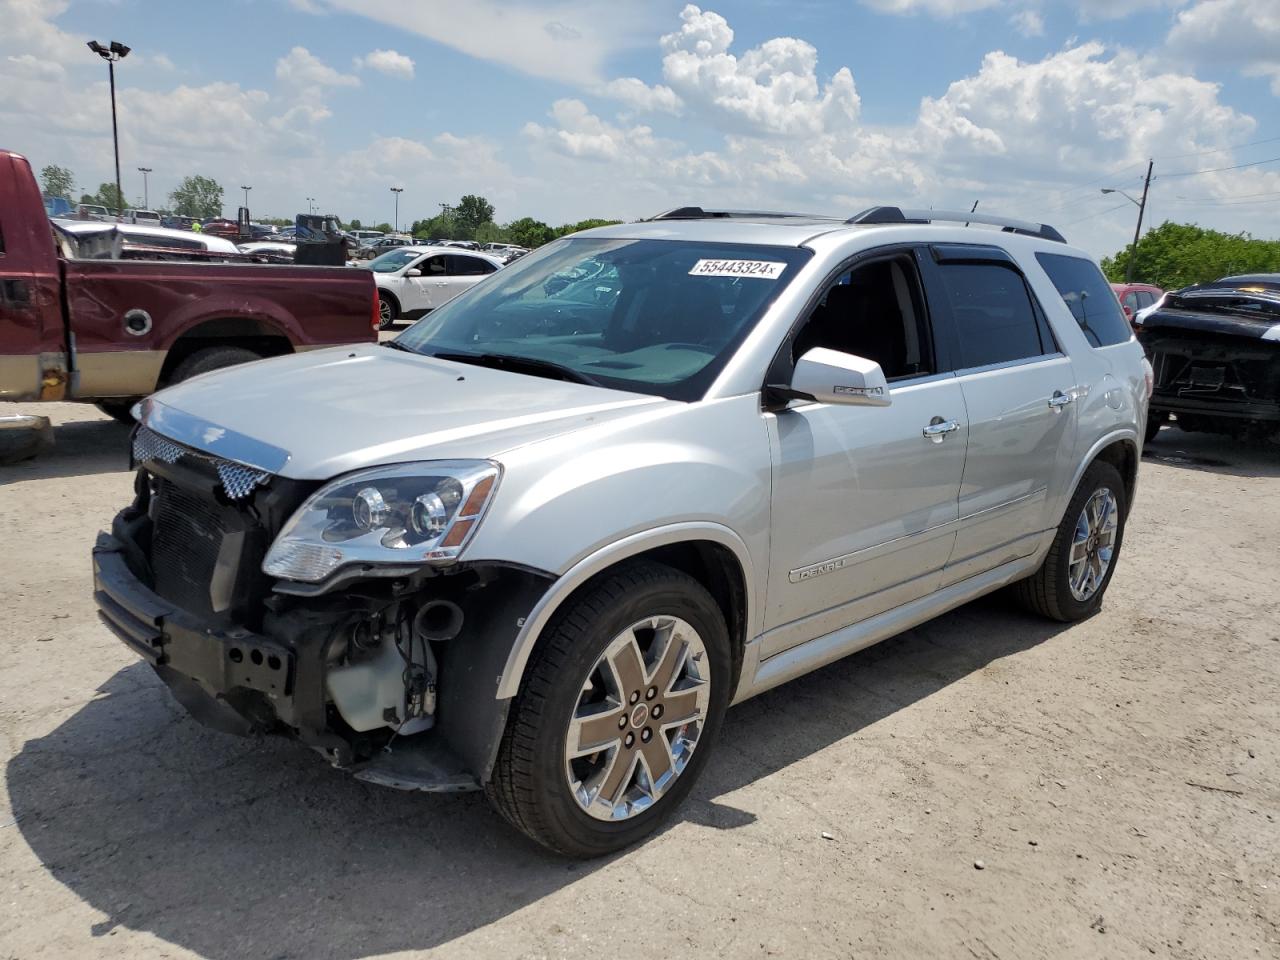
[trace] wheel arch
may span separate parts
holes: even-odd
[[[1126,429],[1109,433],[1095,442],[1077,469],[1067,493],[1068,501],[1074,493],[1088,467],[1099,460],[1109,463],[1117,469],[1125,483],[1126,510],[1131,510],[1136,493],[1140,455],[1140,443],[1136,431]]]
[[[175,369],[186,359],[200,350],[214,346],[239,346],[253,351],[263,357],[278,356],[294,352],[293,344],[284,329],[268,318],[253,316],[234,316],[204,320],[185,330],[169,345],[158,380],[160,386],[169,383]]]
[[[560,576],[528,614],[510,651],[498,683],[497,698],[506,700],[516,695],[534,647],[557,610],[600,575],[624,563],[648,558],[685,572],[706,587],[724,613],[732,642],[736,683],[745,645],[758,631],[759,606],[756,596],[754,569],[746,544],[734,531],[719,523],[686,521],[635,534],[602,547],[581,560]]]

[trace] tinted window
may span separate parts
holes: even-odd
[[[1091,344],[1096,347],[1126,342],[1132,335],[1132,331],[1111,288],[1097,266],[1090,261],[1079,257],[1057,254],[1037,253],[1037,259],[1055,286]]]
[[[939,272],[951,306],[960,359],[957,367],[964,369],[1040,356],[1053,350],[1052,345],[1043,345],[1035,311],[1021,275],[1014,270],[997,264],[945,263],[940,265]]]
[[[1146,291],[1141,291],[1137,294],[1138,302],[1138,308],[1141,309],[1151,306],[1155,301],[1155,295]]]
[[[495,268],[487,261],[480,258],[461,255],[451,255],[447,258],[450,262],[448,273],[453,276],[471,276],[484,275],[492,272]]]

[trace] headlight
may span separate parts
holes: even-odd
[[[262,570],[270,576],[297,581],[320,582],[340,567],[354,564],[397,565],[419,562],[446,564],[455,561],[473,533],[493,495],[501,468],[489,461],[435,461],[374,468],[347,475],[323,487],[303,504],[285,525],[265,557]]]

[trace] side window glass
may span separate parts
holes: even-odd
[[[1043,344],[1035,310],[1021,275],[1013,269],[994,263],[942,263],[939,270],[943,288],[950,303],[959,353],[958,368],[965,369],[1036,357],[1052,351],[1053,345]]]
[[[1132,336],[1132,331],[1116,297],[1098,267],[1088,259],[1062,254],[1036,253],[1037,260],[1051,280],[1091,345],[1098,347],[1125,342]]]
[[[1123,305],[1132,311],[1139,309],[1139,296],[1136,292],[1132,292],[1124,296]]]
[[[478,258],[463,255],[449,255],[449,276],[471,276],[482,275],[487,272],[482,268],[488,264]]]
[[[446,257],[443,255],[436,255],[428,259],[421,267],[424,276],[431,276],[438,277],[447,275],[447,270]]]
[[[878,362],[889,381],[936,373],[918,276],[912,259],[904,256],[863,265],[844,273],[833,283],[795,336],[792,346],[792,362],[814,347],[824,347]]]
[[[1154,294],[1146,291],[1141,291],[1137,294],[1138,300],[1138,309],[1143,309],[1152,305],[1155,301]]]

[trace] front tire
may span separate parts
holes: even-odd
[[[135,422],[131,412],[132,408],[137,402],[137,398],[130,398],[122,400],[117,399],[97,401],[95,405],[99,410],[118,422],[132,427]]]
[[[721,610],[706,589],[687,575],[658,563],[633,563],[602,575],[559,611],[539,642],[511,711],[487,795],[504,818],[539,844],[566,856],[586,858],[612,853],[651,834],[688,794],[705,763],[724,716],[733,684],[729,636]]]
[[[1119,472],[1109,462],[1095,461],[1085,472],[1065,512],[1046,558],[1036,573],[1014,585],[1015,593],[1024,606],[1046,617],[1063,622],[1074,622],[1091,616],[1098,610],[1119,558],[1128,507],[1126,490]]]

